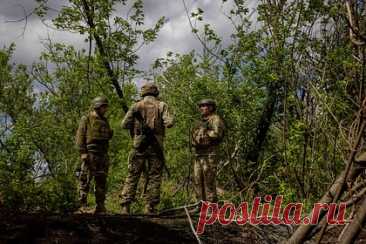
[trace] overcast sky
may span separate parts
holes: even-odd
[[[23,17],[25,12],[29,13],[36,5],[35,0],[0,0],[0,46],[4,47],[14,42],[17,47],[13,60],[18,63],[30,64],[37,60],[43,48],[42,41],[49,36],[54,41],[72,44],[80,48],[85,46],[84,37],[79,35],[61,31],[56,31],[47,27],[41,22],[37,16],[32,16],[28,18],[27,26],[22,36],[25,21],[19,22],[9,22]],[[146,46],[139,51],[140,59],[137,65],[139,69],[147,70],[156,58],[164,57],[168,51],[186,53],[194,49],[201,52],[202,48],[198,40],[192,35],[191,31],[182,0],[144,0],[145,22],[147,26],[152,26],[161,16],[165,16],[168,20],[159,33],[158,39],[150,45]],[[204,16],[204,20],[214,26],[218,33],[224,38],[224,42],[228,43],[232,29],[230,23],[222,13],[221,0],[185,0],[190,11],[196,10],[198,6],[205,11]],[[55,9],[59,9],[68,2],[65,0],[50,0],[50,6]],[[123,10],[119,10],[116,14],[124,17]],[[231,4],[230,0],[224,6],[224,8]]]

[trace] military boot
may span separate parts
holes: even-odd
[[[129,215],[130,213],[130,204],[128,203],[123,203],[125,204],[121,204],[121,214],[125,215]]]
[[[106,214],[107,211],[104,205],[97,205],[95,210],[94,213],[95,214]]]
[[[79,202],[79,207],[77,211],[74,213],[87,213],[88,211],[87,199],[84,197],[80,199]]]
[[[146,204],[144,209],[144,213],[148,215],[153,215],[157,214],[157,212],[154,205],[148,204]]]

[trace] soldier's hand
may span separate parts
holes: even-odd
[[[76,168],[75,173],[75,175],[78,179],[80,177],[81,173],[81,166],[80,165]]]
[[[88,156],[88,154],[87,153],[83,153],[82,155],[81,153],[81,160],[83,161],[87,160]]]
[[[202,127],[206,130],[210,129],[209,128],[209,126],[208,122],[205,122]]]

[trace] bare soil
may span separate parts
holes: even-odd
[[[198,242],[191,229],[187,216],[183,214],[179,216],[154,216],[138,215],[128,216],[112,214],[101,215],[87,214],[76,214],[58,215],[33,213],[33,214],[8,213],[3,211],[0,215],[0,244],[18,244],[22,243],[47,244],[51,243],[64,244],[70,244],[119,243],[151,243],[155,244],[188,243],[198,243]],[[206,226],[205,233],[199,237],[201,243],[234,243],[245,243],[249,244],[254,243],[280,243],[286,240],[294,230],[290,227],[286,226],[253,226],[249,225],[241,226],[234,224],[223,226],[215,224],[210,226]],[[341,231],[341,227],[332,227],[324,237],[322,243],[336,243],[336,238]],[[358,238],[357,244],[366,244],[366,230],[365,228]],[[192,220],[195,226],[199,216],[193,216]]]

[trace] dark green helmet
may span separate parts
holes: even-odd
[[[202,99],[202,100],[198,102],[198,105],[199,107],[204,105],[208,105],[212,106],[214,111],[216,110],[216,102],[214,100],[210,99]]]
[[[159,90],[157,86],[153,83],[148,83],[144,84],[141,88],[141,97],[143,97],[149,95],[155,96],[155,97],[159,95]]]
[[[95,98],[92,101],[92,105],[94,109],[97,109],[104,105],[108,105],[108,101],[106,97],[103,96],[99,96]]]

